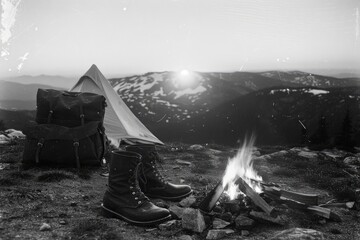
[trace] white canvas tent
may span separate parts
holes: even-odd
[[[106,134],[114,144],[114,142],[119,146],[121,139],[130,142],[134,142],[152,144],[163,144],[160,140],[153,135],[140,121],[131,111],[112,87],[108,81],[100,71],[95,64],[90,67],[90,68],[69,91],[75,92],[89,92],[102,95],[106,98],[107,104],[104,120],[104,125]]]

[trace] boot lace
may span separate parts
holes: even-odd
[[[167,182],[157,167],[158,164],[160,166],[163,171],[164,169],[162,165],[161,166],[161,162],[162,162],[158,153],[153,151],[149,153],[149,157],[152,170],[153,174],[154,173],[158,180],[164,184],[168,183]]]
[[[141,190],[140,186],[139,185],[139,178],[141,181],[145,181],[140,177],[143,175],[143,166],[141,162],[139,163],[138,163],[134,170],[132,169],[129,170],[131,176],[129,180],[129,184],[130,184],[129,188],[131,193],[138,205],[139,205],[146,201],[150,201],[149,200]],[[142,171],[142,173],[139,174],[139,171]]]

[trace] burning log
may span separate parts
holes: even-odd
[[[212,189],[202,201],[199,205],[199,209],[202,211],[207,213],[212,211],[221,195],[224,191],[223,182],[221,181],[214,187],[216,188]]]
[[[271,216],[275,216],[274,207],[271,206],[267,204],[265,200],[260,197],[242,178],[239,178],[236,182],[238,185],[240,190],[253,201],[255,205],[259,207],[266,213]]]

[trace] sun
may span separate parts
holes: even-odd
[[[190,74],[189,70],[185,69],[181,70],[180,74],[183,76],[188,76]]]

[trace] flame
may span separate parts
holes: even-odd
[[[225,190],[224,192],[228,195],[231,200],[235,199],[241,192],[239,189],[237,184],[235,183],[238,178],[241,178],[258,193],[262,191],[259,183],[251,180],[262,181],[262,177],[258,175],[253,166],[252,153],[254,149],[255,138],[253,134],[248,142],[246,138],[243,144],[239,149],[235,157],[228,160],[228,163],[222,180],[223,186]]]

